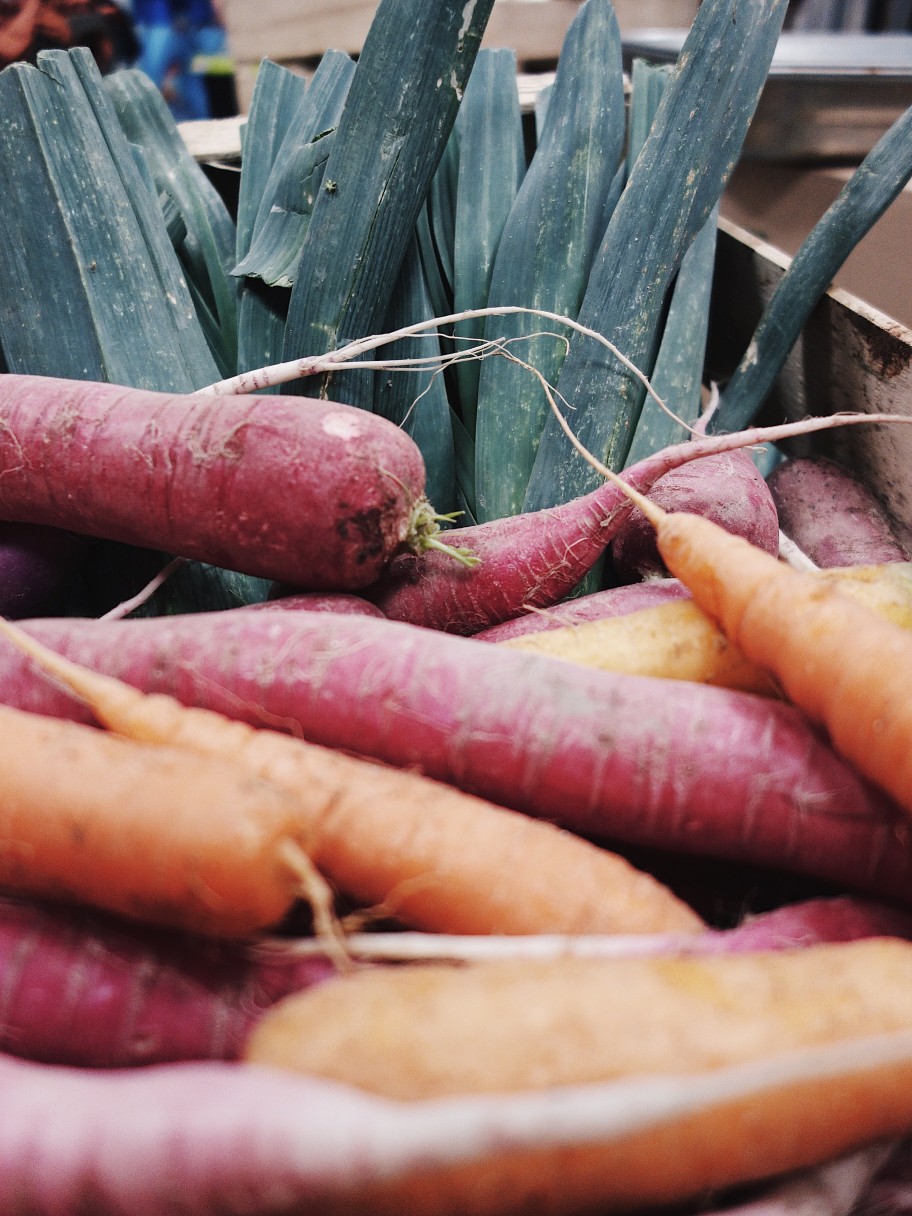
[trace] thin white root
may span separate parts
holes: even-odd
[[[354,968],[353,957],[348,945],[345,933],[335,913],[333,892],[326,880],[319,872],[306,852],[294,840],[286,839],[280,842],[278,848],[279,854],[295,875],[301,886],[301,894],[310,906],[313,918],[315,941],[319,946],[319,952],[330,959],[341,973],[350,973]]]
[[[389,362],[361,362],[359,356],[407,337],[415,336],[464,320],[521,314],[538,316],[571,329],[600,343],[643,384],[647,392],[664,411],[670,412],[643,372],[602,334],[564,315],[545,310],[514,305],[470,309],[416,323],[385,334],[371,336],[351,342],[324,355],[306,357],[249,371],[198,389],[193,395],[239,395],[259,392],[266,388],[321,374],[352,368],[401,368],[434,364],[441,366],[468,358],[483,358],[490,354],[503,354],[508,343],[498,340],[483,342],[450,356],[396,360]],[[541,335],[527,335],[520,340]],[[557,334],[556,339],[566,341]]]
[[[98,620],[117,620],[122,619],[137,608],[145,604],[175,571],[186,563],[186,559],[179,557],[174,558],[135,595],[129,599],[122,602],[100,616]]]
[[[799,546],[780,529],[779,534],[779,558],[797,570],[808,571],[816,571],[820,568],[801,550]]]
[[[566,957],[620,958],[694,950],[702,935],[657,934],[653,935],[461,935],[431,934],[405,931],[388,933],[351,933],[345,937],[345,948],[349,957],[367,961],[440,961],[467,962],[510,959],[548,959]],[[327,957],[327,944],[319,937],[298,939],[260,939],[249,947],[254,956]]]

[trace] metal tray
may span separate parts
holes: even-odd
[[[785,33],[780,37],[768,77],[744,147],[744,157],[783,161],[860,161],[894,120],[912,104],[912,34]],[[626,68],[637,57],[660,63],[674,63],[688,31],[678,29],[646,29],[633,31],[622,40]]]

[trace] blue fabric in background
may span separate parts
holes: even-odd
[[[226,53],[226,36],[210,0],[133,0],[133,14],[141,51],[136,65],[150,77],[163,94],[177,122],[206,119],[211,116],[209,98],[204,75],[192,69],[196,56],[214,56]]]

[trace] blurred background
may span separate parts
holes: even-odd
[[[0,68],[16,60],[33,61],[40,50],[87,45],[104,74],[131,65],[142,69],[159,88],[178,122],[228,116],[237,112],[233,62],[230,56],[221,0],[0,0]]]
[[[89,45],[103,73],[124,66],[139,66],[157,83],[178,122],[225,117],[247,110],[259,62],[266,56],[307,73],[330,47],[357,55],[377,5],[357,0],[141,0],[0,0],[0,67],[18,59],[32,60],[42,48]],[[489,23],[486,45],[515,47],[521,72],[536,75],[554,68],[562,40],[581,0],[498,0]],[[785,27],[796,34],[816,31],[862,35],[912,32],[912,0],[792,0]],[[615,6],[622,32],[638,35],[647,30],[684,30],[691,24],[700,0],[616,0]]]

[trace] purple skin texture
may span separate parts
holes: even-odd
[[[0,522],[0,616],[15,619],[41,614],[54,604],[54,600],[85,555],[88,542],[86,538],[55,528],[23,523]]]
[[[528,613],[481,631],[472,637],[476,640],[498,642],[525,635],[552,630],[563,626],[619,616],[679,599],[690,597],[690,593],[677,579],[658,578],[607,589],[562,602],[548,609]]]
[[[102,384],[11,374],[3,377],[0,412],[0,518],[61,527],[316,590],[353,590],[371,584],[405,540],[426,481],[421,452],[407,434],[384,419],[347,405],[298,398],[179,396]]]
[[[782,530],[814,563],[823,568],[843,567],[907,561],[907,555],[893,534],[887,516],[867,486],[839,464],[825,457],[787,459],[770,474],[768,483],[778,510]]]
[[[238,610],[214,614],[114,622],[40,620],[27,623],[29,632],[68,657],[150,691],[167,692],[186,704],[199,705],[257,724],[293,731],[315,742],[418,771],[590,837],[747,862],[820,878],[883,899],[907,903],[912,899],[912,823],[893,802],[857,775],[798,710],[782,702],[718,688],[593,671],[553,660],[371,617]],[[87,711],[4,642],[0,646],[0,700],[30,710],[89,721]]]
[[[259,1015],[279,998],[334,976],[333,964],[322,958],[296,959],[287,955],[263,962],[238,942],[220,943],[155,929],[76,908],[0,898],[0,1051],[39,1061],[85,1067],[115,1068],[182,1060],[238,1059],[249,1031]]]
[[[742,450],[702,458],[669,473],[658,480],[649,494],[650,499],[667,511],[685,511],[703,516],[733,534],[742,536],[770,554],[777,555],[779,544],[779,523],[775,503],[766,483],[749,456]],[[631,515],[621,526],[611,545],[612,567],[618,582],[629,583],[648,576],[667,575],[667,570],[658,552],[653,526],[638,512]]]
[[[621,529],[630,525],[632,505],[618,485],[606,481],[597,489],[566,504],[449,531],[442,537],[449,546],[466,548],[480,560],[477,566],[466,568],[441,551],[398,555],[374,586],[364,592],[388,618],[467,636],[515,617],[528,608],[545,608],[564,600],[592,568]],[[750,519],[750,534],[773,553],[778,548],[778,529],[768,490],[752,467],[745,471],[743,454],[724,452],[710,455],[713,461],[740,455],[741,459],[725,465],[725,475],[715,477],[726,487],[720,496],[716,489],[716,514],[731,521]],[[736,435],[672,445],[626,469],[623,478],[645,494],[676,470],[686,486],[699,484],[699,497],[705,504],[709,480],[704,472],[687,472],[707,458],[707,446],[720,438],[732,443],[743,442]]]

